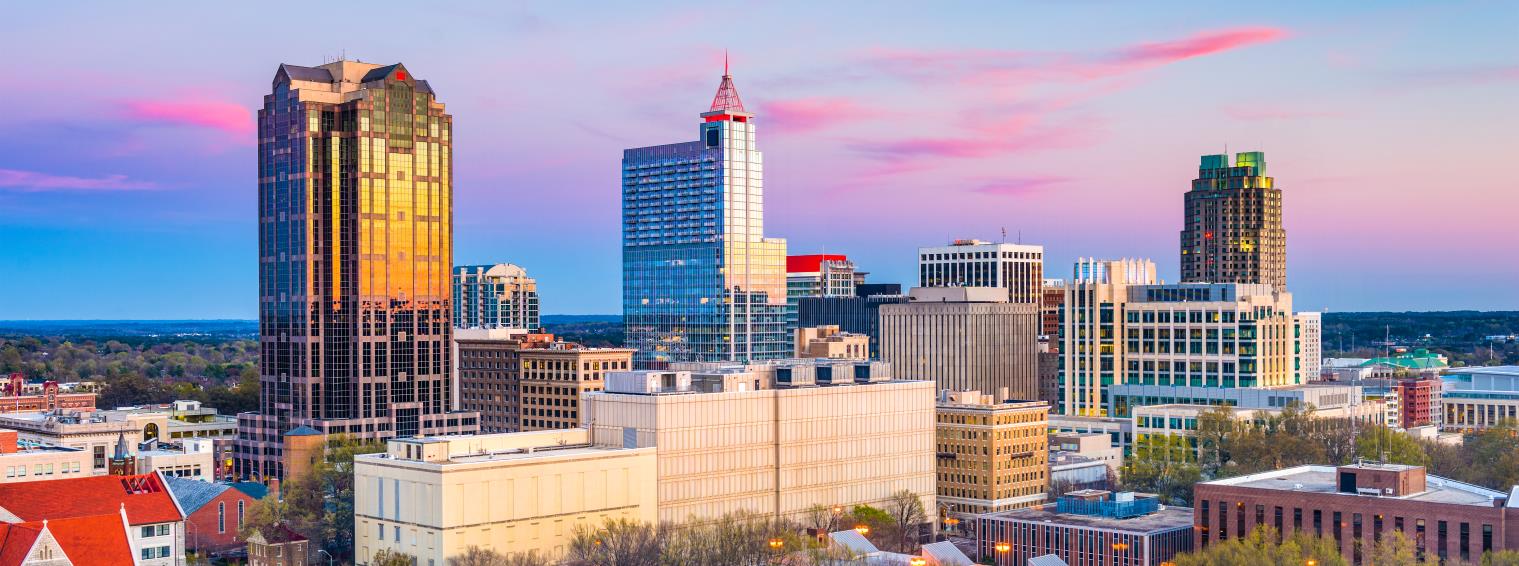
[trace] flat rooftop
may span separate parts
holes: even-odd
[[[1426,475],[1426,491],[1400,496],[1387,496],[1341,493],[1337,491],[1337,468],[1332,466],[1302,466],[1293,468],[1205,482],[1199,485],[1217,485],[1281,491],[1315,493],[1353,497],[1374,497],[1446,504],[1491,507],[1495,498],[1506,497],[1504,493],[1432,475]],[[1411,466],[1387,464],[1366,464],[1358,466],[1365,469],[1404,470]]]
[[[1026,522],[1148,534],[1184,528],[1190,530],[1193,526],[1193,509],[1185,507],[1162,506],[1157,512],[1130,518],[1121,519],[1110,517],[1055,512],[1056,505],[1052,504],[1037,508],[1027,508],[983,515],[988,520]]]

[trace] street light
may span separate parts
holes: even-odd
[[[1317,566],[1317,564],[1316,560],[1312,559],[1308,559],[1306,562],[1306,566]]]
[[[326,554],[328,558],[328,566],[332,566],[334,562],[334,559],[332,555],[323,549],[318,549],[316,553],[322,554]]]
[[[777,537],[769,539],[768,543],[771,549],[778,551],[783,547],[784,543],[782,539]]]
[[[912,566],[926,566],[927,560],[921,557],[915,557],[910,560],[909,564]]]
[[[994,546],[995,550],[999,553],[1005,553],[1009,552],[1011,547],[1009,543],[1005,542],[997,542]]]
[[[859,524],[854,527],[855,531],[861,535],[867,535],[870,531],[868,525],[863,524]]]

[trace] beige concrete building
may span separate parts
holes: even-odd
[[[941,518],[965,519],[970,515],[1041,505],[1045,502],[1049,479],[1048,458],[1048,404],[1040,401],[1006,402],[976,391],[946,392],[942,394],[936,409],[937,493]]]
[[[599,525],[609,518],[649,522],[656,521],[655,449],[593,446],[587,429],[390,440],[387,452],[355,457],[355,548],[358,564],[366,564],[381,548],[415,557],[418,564],[443,565],[472,546],[507,553],[537,551],[551,557],[562,554],[577,525]]]
[[[1122,382],[1123,351],[1126,345],[1122,339],[1122,314],[1130,286],[1157,284],[1156,269],[1152,261],[1137,259],[1103,260],[1083,258],[1076,262],[1072,278],[1064,287],[1064,298],[1059,319],[1061,344],[1057,350],[1062,357],[1059,395],[1061,402],[1060,412],[1067,415],[1104,416],[1103,385]]]
[[[795,335],[796,345],[795,352],[796,358],[819,358],[863,360],[869,358],[869,339],[867,335],[842,332],[837,324],[823,326],[797,328]]]
[[[57,446],[45,446],[19,442],[19,434],[13,430],[0,429],[0,472],[0,483],[8,483],[78,477],[92,473],[89,453],[83,449]]]
[[[880,309],[882,359],[892,364],[896,374],[906,379],[934,381],[939,389],[981,391],[1007,399],[1034,399],[1038,397],[1037,369],[1039,321],[1039,305],[1035,302],[1009,303],[1004,287],[952,287],[948,288],[913,288],[908,303],[882,305]]]
[[[905,489],[919,496],[926,510],[935,509],[934,413],[935,389],[932,382],[891,380],[878,374],[843,375],[830,369],[807,376],[797,373],[784,380],[778,370],[776,388],[704,393],[693,389],[690,371],[612,372],[605,391],[586,394],[586,421],[598,446],[638,448],[657,447],[658,480],[652,491],[658,494],[659,520],[674,522],[709,519],[740,510],[783,516],[800,516],[812,505],[882,505],[894,493]],[[751,384],[759,381],[734,377],[733,384]]]

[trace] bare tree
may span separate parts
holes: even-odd
[[[921,525],[928,520],[925,510],[919,497],[911,491],[905,489],[894,493],[885,504],[885,510],[894,520],[897,539],[897,551],[902,552],[909,552],[920,539]]]
[[[553,563],[536,552],[503,554],[489,549],[484,549],[477,546],[471,546],[466,549],[465,553],[451,557],[447,560],[448,566],[547,566]]]
[[[663,537],[659,529],[654,526],[625,519],[612,520],[608,519],[601,528],[577,527],[572,538],[563,563],[567,566],[659,566],[660,562],[660,552]]]

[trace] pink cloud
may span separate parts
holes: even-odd
[[[157,184],[141,181],[129,181],[125,175],[111,175],[95,178],[60,176],[43,173],[10,169],[0,169],[0,188],[10,188],[28,192],[37,192],[71,190],[106,191],[144,190],[157,188]]]
[[[1050,186],[1071,182],[1071,178],[1055,176],[1036,176],[1032,177],[1011,178],[995,180],[985,183],[978,187],[973,189],[974,192],[999,196],[1022,196],[1038,192]]]
[[[1118,50],[1113,58],[1119,62],[1145,65],[1166,64],[1183,60],[1230,50],[1250,45],[1278,40],[1288,36],[1284,29],[1268,27],[1246,27],[1198,33],[1183,39],[1142,44]]]
[[[816,131],[868,118],[877,113],[857,104],[852,99],[837,97],[810,97],[788,100],[781,100],[766,102],[761,110],[763,122],[779,131],[797,133]]]
[[[207,100],[172,101],[158,100],[126,100],[120,102],[122,115],[128,119],[151,124],[202,127],[240,136],[249,136],[256,128],[251,112],[247,107],[230,102]]]
[[[983,126],[970,125],[959,135],[948,137],[915,137],[892,140],[878,140],[856,141],[850,145],[855,150],[885,161],[894,161],[923,158],[981,158],[1023,151],[1076,147],[1092,143],[1095,133],[1095,121],[1084,119],[1054,124],[1042,123],[1037,116],[1025,114]]]

